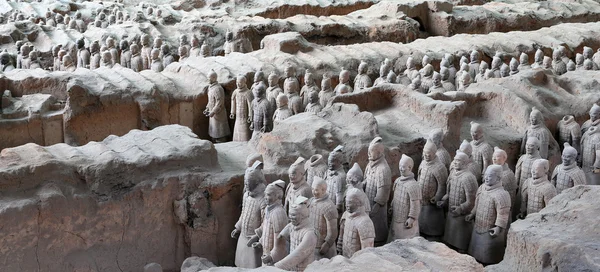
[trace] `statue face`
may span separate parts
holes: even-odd
[[[502,153],[498,152],[494,152],[492,158],[493,164],[502,165],[504,165],[506,158]]]
[[[326,90],[327,88],[327,90],[331,88],[331,82],[328,80],[324,80],[326,79],[322,80],[321,84],[321,88],[322,90]]]
[[[286,77],[291,77],[293,76],[292,72],[292,68],[289,66],[287,67],[286,67],[284,72]]]
[[[268,82],[270,87],[273,87],[277,85],[278,81],[277,79],[273,77],[269,77]]]
[[[312,77],[312,74],[308,74],[307,72],[304,77],[304,81],[306,85],[311,86],[314,84],[314,81]]]
[[[434,152],[431,150],[423,150],[423,154],[422,155],[424,160],[428,162],[432,161],[435,157],[435,152]]]
[[[240,79],[239,78],[236,82],[237,88],[241,89],[246,88],[246,84],[244,80]]]
[[[356,185],[363,181],[357,177],[353,175],[347,175],[346,178],[346,183],[351,185],[355,187],[356,187]]]
[[[410,162],[406,161],[401,161],[399,165],[399,168],[401,175],[405,177],[410,175],[411,172],[412,174],[412,165],[410,165]]]
[[[474,62],[478,61],[478,56],[477,52],[473,52],[470,54],[470,58],[472,62]]]
[[[265,190],[265,200],[266,200],[268,205],[271,205],[275,203],[280,200],[279,197],[278,193],[277,193],[275,188],[272,187],[274,186],[267,186]]]
[[[485,173],[484,176],[484,180],[485,184],[489,186],[493,186],[499,183],[500,181],[501,176],[496,172],[494,171],[492,171],[488,168]]]
[[[297,226],[303,223],[307,217],[302,211],[301,208],[292,208],[291,210],[290,208],[289,218],[290,222],[293,226]]]
[[[590,119],[593,121],[597,120],[600,116],[600,115],[594,112],[590,112]]]
[[[457,156],[456,156],[452,162],[453,165],[455,169],[460,170],[464,170],[466,168],[467,162],[463,159]]]
[[[340,82],[345,83],[347,83],[349,80],[349,73],[345,71],[342,71],[340,74]]]
[[[244,184],[246,188],[248,188],[249,191],[252,191],[257,188],[258,184],[257,180],[248,175],[246,175],[244,179]]]
[[[373,161],[378,159],[382,157],[383,155],[383,148],[379,145],[373,145],[375,146],[370,146],[368,150],[368,154],[369,160]]]
[[[312,192],[314,197],[318,199],[318,198],[322,198],[325,195],[327,187],[326,183],[318,183],[314,182],[312,186]]]
[[[526,142],[526,153],[532,155],[530,154],[534,154],[535,151],[539,148],[537,144],[528,142],[527,144]]]
[[[328,163],[329,169],[333,170],[334,169],[338,168],[339,164],[340,166],[340,161],[338,157],[338,155],[333,152],[331,152],[328,157]]]
[[[346,197],[346,208],[348,212],[353,213],[357,211],[358,211],[361,206],[361,202],[360,201],[356,195],[353,194]]]
[[[476,129],[472,128],[470,132],[472,139],[476,141],[482,139],[483,137],[483,131],[480,129]]]
[[[537,115],[531,115],[530,117],[530,121],[531,125],[537,125],[541,122],[540,121]]]
[[[575,163],[577,155],[575,154],[565,154],[564,151],[561,157],[563,166],[567,166],[571,165],[574,163]]]
[[[300,166],[293,166],[288,169],[288,174],[290,181],[290,182],[295,184],[301,182],[304,178],[304,169]]]
[[[542,163],[534,163],[532,167],[531,171],[532,179],[533,177],[535,179],[540,178],[547,174],[546,173],[544,167]]]

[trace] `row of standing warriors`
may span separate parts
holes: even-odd
[[[443,132],[439,128],[432,131],[423,149],[422,160],[414,176],[412,158],[403,154],[399,164],[400,176],[392,184],[392,172],[385,158],[382,138],[378,137],[371,142],[368,149],[369,161],[364,173],[356,162],[346,173],[344,166],[345,157],[342,145],[332,151],[326,160],[320,155],[312,155],[307,162],[301,156],[289,169],[289,185],[280,180],[268,184],[262,172],[261,156],[249,156],[244,182],[245,186],[241,215],[231,236],[238,239],[236,266],[249,268],[272,264],[282,269],[301,271],[314,260],[333,257],[337,254],[349,257],[363,248],[378,246],[397,239],[408,239],[419,235],[432,240],[441,240],[458,251],[470,254],[478,261],[485,264],[497,263],[503,259],[508,227],[513,220],[522,219],[543,209],[554,196],[569,188],[590,183],[585,177],[600,168],[600,134],[596,126],[600,119],[600,106],[594,105],[590,112],[591,119],[581,126],[572,126],[565,130],[565,119],[559,125],[559,134],[572,136],[559,138],[564,147],[562,151],[562,162],[550,172],[550,162],[545,159],[551,142],[558,145],[548,129],[543,126],[543,118],[537,109],[532,110],[529,126],[523,140],[524,154],[520,156],[514,171],[506,164],[507,152],[497,147],[493,148],[485,141],[482,126],[471,122],[471,142],[464,140],[453,159],[442,144]]]

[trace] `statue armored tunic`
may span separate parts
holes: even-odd
[[[581,139],[581,129],[578,123],[575,121],[573,116],[566,116],[559,121],[557,126],[558,128],[558,142],[561,147],[564,143],[568,143],[572,146],[577,150],[580,151],[579,146]]]
[[[449,244],[458,249],[466,251],[468,248],[473,227],[472,223],[465,220],[466,215],[470,213],[474,205],[478,186],[477,181],[470,171],[465,169],[455,171],[448,177],[447,185],[448,207],[458,207],[456,212],[449,211],[446,218],[444,234],[444,241]]]
[[[551,177],[551,182],[555,187],[558,194],[567,189],[579,185],[586,185],[586,179],[585,174],[574,162],[572,165],[566,166],[562,164],[558,165],[554,170]]]
[[[509,193],[511,206],[512,208],[515,204],[517,193],[519,186],[514,173],[508,166],[509,165],[505,163],[503,166],[502,164],[503,170],[501,178],[501,182],[504,189]]]
[[[375,238],[374,224],[366,213],[356,213],[352,214],[346,211],[342,216],[342,222],[340,228],[340,235],[338,241],[341,245],[342,255],[348,258],[352,257],[353,254],[363,248],[373,247],[373,243],[365,243],[366,240]]]
[[[312,196],[313,198],[312,190],[311,188],[306,181],[301,181],[301,183],[297,184],[289,183],[286,190],[285,197],[285,207],[288,212],[289,212],[290,204],[291,203],[299,196],[303,196],[310,199]]]
[[[245,192],[242,201],[242,212],[238,221],[235,225],[236,229],[240,230],[240,233],[236,249],[235,265],[238,267],[249,268],[256,268],[261,266],[261,258],[262,251],[256,248],[247,246],[247,244],[250,239],[255,233],[256,229],[260,227],[262,222],[263,216],[262,212],[265,205],[263,190],[259,190],[260,194],[254,195],[250,192]]]
[[[317,236],[314,229],[311,227],[288,226],[293,229],[290,234],[290,253],[274,265],[277,267],[289,271],[304,271],[308,265],[314,261],[314,256],[313,251],[317,240]]]
[[[421,212],[419,218],[419,223],[420,233],[429,236],[442,236],[444,231],[444,213],[443,209],[437,207],[436,202],[441,200],[446,191],[446,184],[448,177],[448,172],[444,165],[440,162],[438,158],[436,158],[431,161],[422,161],[418,170],[418,180],[423,199]],[[432,203],[431,199],[434,199],[434,203]]]
[[[515,170],[515,178],[518,183],[518,187],[516,201],[514,207],[512,210],[514,218],[520,212],[521,208],[522,198],[523,198],[522,193],[522,189],[526,180],[531,177],[531,169],[534,161],[541,158],[538,154],[534,155],[524,154],[519,159],[516,165]]]
[[[545,207],[546,207],[551,199],[557,195],[556,190],[552,184],[548,181],[546,177],[544,177],[537,179],[529,178],[525,183],[522,189],[523,198],[522,201],[521,212],[526,211],[527,214],[537,213]]]
[[[387,210],[388,210],[387,206],[390,195],[391,185],[391,170],[384,156],[381,156],[379,159],[369,162],[365,170],[365,192],[369,200],[369,203],[372,211],[370,214],[371,219],[375,227],[376,236],[375,241],[376,244],[386,242],[388,233]],[[376,213],[374,210],[374,206],[377,202],[381,207]]]
[[[530,125],[525,134],[522,144],[522,154],[525,148],[525,144],[528,137],[534,137],[540,140],[540,156],[544,159],[548,159],[549,153],[551,150],[558,151],[558,144],[554,138],[551,133],[545,125],[540,124],[538,125]]]
[[[224,91],[222,87],[216,82],[211,84],[208,88],[208,101],[207,108],[209,112],[215,114],[209,118],[209,136],[215,139],[223,138],[230,135],[230,130],[227,119],[227,115],[225,110],[224,101]]]
[[[450,166],[451,165],[452,159],[448,151],[441,145],[439,146],[438,147],[436,153],[436,157],[443,163],[447,170]]]
[[[269,103],[266,99],[263,98],[259,99],[254,99],[252,102],[253,124],[253,136],[264,128],[264,132],[270,132],[272,129],[272,125],[270,113],[270,107]]]
[[[388,239],[390,242],[396,239],[408,239],[419,236],[419,224],[418,220],[421,209],[422,194],[418,182],[414,179],[414,175],[406,177],[399,177],[394,183],[392,206],[392,222]],[[415,219],[412,228],[408,228],[404,225],[409,217]]]
[[[248,120],[250,116],[252,108],[252,104],[253,96],[249,89],[244,87],[243,89],[238,88],[232,93],[231,100],[231,114],[235,116],[235,122],[233,134],[233,141],[249,141],[252,135],[250,131]]]
[[[594,164],[597,159],[596,156],[596,151],[600,149],[600,130],[596,127],[590,127],[583,135],[581,142],[581,150],[582,166],[582,170],[586,173],[594,171]]]
[[[474,140],[470,142],[472,149],[472,154],[471,158],[477,168],[477,173],[483,173],[492,162],[493,149],[491,145],[486,142],[482,140],[478,141]],[[479,176],[475,176],[480,185],[482,178],[480,174]]]
[[[325,253],[323,257],[328,258],[335,257],[336,253],[335,241],[337,237],[337,228],[334,236],[328,236],[327,222],[328,220],[336,222],[336,229],[337,225],[338,213],[336,207],[326,194],[325,197],[320,199],[312,198],[309,206],[310,212],[310,221],[312,222],[312,226],[316,232],[317,238],[317,242],[314,251],[315,259],[319,259],[322,257],[319,253],[321,247],[325,242],[329,242],[330,247],[328,252]]]
[[[286,240],[277,238],[277,235],[284,229],[288,222],[288,217],[283,207],[279,202],[266,207],[264,211],[264,219],[260,228],[256,231],[260,239],[260,243],[263,249],[263,256],[271,256],[274,263],[282,259],[287,255]]]
[[[332,170],[327,170],[326,178],[327,188],[327,193],[331,201],[336,205],[343,205],[344,201],[345,186],[346,180],[346,173],[341,166],[340,169]]]

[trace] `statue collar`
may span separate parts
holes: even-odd
[[[499,182],[497,184],[490,186],[484,183],[483,186],[484,190],[486,191],[490,191],[501,188],[503,183]]]
[[[410,180],[414,180],[414,173],[410,172],[412,173],[408,173],[410,174],[406,176],[401,176],[400,179],[400,181],[404,182]]]

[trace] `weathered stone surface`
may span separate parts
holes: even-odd
[[[122,137],[111,136],[101,142],[93,142],[81,147],[73,147],[62,144],[45,147],[32,144],[2,150],[0,154],[0,233],[4,238],[0,243],[1,255],[8,257],[0,261],[0,266],[9,271],[140,271],[146,263],[157,262],[167,271],[179,269],[185,257],[192,255],[202,256],[213,262],[224,265],[232,264],[235,242],[230,236],[231,228],[238,218],[243,172],[222,173],[215,148],[210,142],[198,139],[189,129],[181,126],[163,126],[148,132],[135,130]],[[174,200],[188,200],[188,221],[182,225],[174,212]]]
[[[204,258],[200,258],[200,257],[195,256],[193,257],[186,258],[181,266],[181,272],[196,272],[210,269],[211,268],[216,266],[211,262]]]
[[[598,231],[600,224],[596,219],[600,209],[598,197],[600,193],[600,187],[594,186],[578,186],[566,190],[551,200],[550,204],[538,213],[528,215],[526,219],[513,222],[509,232],[506,253],[503,261],[496,265],[486,267],[486,271],[600,271],[600,259],[597,253],[600,242]]]

